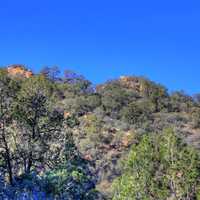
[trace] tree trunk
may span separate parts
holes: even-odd
[[[32,144],[33,146],[32,141],[34,141],[35,137],[35,126],[33,126],[32,133],[32,135],[29,140],[29,146],[30,150],[28,158],[28,161],[26,173],[30,174],[28,173],[30,173],[33,162],[33,151]]]
[[[8,147],[8,144],[6,138],[5,131],[4,122],[2,122],[2,138],[4,145],[5,150],[5,154],[4,158],[6,162],[7,166],[7,168],[9,176],[9,181],[12,186],[13,183],[13,175],[12,166],[11,162],[10,151]]]

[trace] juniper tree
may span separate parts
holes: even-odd
[[[129,154],[127,161],[125,162],[124,173],[114,184],[114,195],[113,200],[124,200],[128,199],[137,200],[141,199],[150,200],[164,199],[187,200],[192,200],[196,198],[199,190],[199,176],[200,178],[199,168],[200,158],[198,152],[191,147],[185,145],[175,134],[172,129],[165,129],[161,135],[144,135],[138,145],[133,145],[132,149]]]
[[[49,155],[49,151],[53,148],[52,142],[60,139],[56,137],[58,137],[61,131],[63,120],[63,114],[56,110],[53,104],[53,94],[51,82],[50,82],[43,76],[35,76],[25,80],[22,85],[17,97],[17,101],[15,107],[15,115],[17,131],[16,137],[17,143],[16,147],[18,151],[22,161],[25,173],[29,173],[33,167],[44,167],[45,164],[50,166],[51,159],[46,157],[50,156]],[[56,151],[56,149],[53,150]]]
[[[8,173],[10,185],[13,181],[13,152],[11,147],[10,140],[11,134],[8,128],[9,126],[12,122],[12,106],[15,100],[17,90],[19,89],[17,82],[13,79],[9,78],[9,77],[6,70],[1,68],[0,73],[0,155],[2,159],[6,166],[6,172]]]

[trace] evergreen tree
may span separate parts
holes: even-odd
[[[191,200],[195,199],[198,191],[200,174],[199,171],[199,167],[200,159],[197,151],[192,148],[185,145],[175,134],[172,129],[165,129],[162,135],[157,136],[147,135],[143,136],[138,145],[134,145],[125,164],[124,173],[114,184],[114,195],[113,200],[127,200],[125,199],[138,200],[142,199],[149,200],[163,200],[167,199],[182,200]]]

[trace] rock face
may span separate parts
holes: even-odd
[[[17,76],[27,78],[31,78],[29,77],[33,76],[33,72],[29,70],[28,70],[22,65],[12,65],[8,67],[7,70],[9,75],[13,76]]]
[[[141,78],[129,76],[121,76],[119,80],[119,81],[121,85],[130,89],[132,89],[138,92],[139,94],[142,90]]]

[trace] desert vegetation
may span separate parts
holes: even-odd
[[[199,93],[191,97],[182,91],[168,92],[167,88],[144,77],[130,76],[108,81],[95,87],[88,79],[67,69],[61,77],[58,67],[44,67],[39,74],[34,74],[23,65],[13,65],[0,68],[0,199],[4,200],[33,199],[99,200],[103,199],[122,200],[196,200],[200,199],[200,171],[199,167],[200,161],[199,153],[200,147],[200,108]]]

